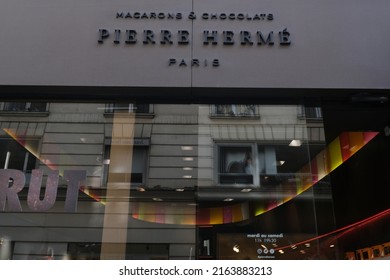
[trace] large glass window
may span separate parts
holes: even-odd
[[[390,150],[387,130],[390,110],[383,104],[345,107],[333,102],[306,106],[302,104],[258,104],[139,104],[118,100],[114,103],[108,99],[101,102],[50,101],[50,115],[33,114],[35,103],[28,100],[16,103],[2,102],[0,118],[0,259],[272,259],[368,259],[389,257],[390,216],[388,155]],[[4,110],[16,110],[24,113],[4,113]],[[32,111],[26,118],[26,108]]]

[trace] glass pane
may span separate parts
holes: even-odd
[[[36,103],[25,100],[19,103],[3,103],[3,109],[28,108],[39,110],[50,108],[50,114],[5,114],[0,115],[0,258],[5,259],[367,259],[389,257],[389,172],[387,163],[390,146],[385,128],[388,124],[389,111],[382,108],[366,106],[363,120],[356,118],[363,113],[354,107],[347,110],[334,103],[308,107],[299,103],[291,105],[243,104],[134,104],[125,101],[93,103],[67,102]],[[320,119],[307,118],[309,112]]]

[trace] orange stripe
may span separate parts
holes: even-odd
[[[364,144],[363,132],[349,132],[349,137],[350,149],[351,155],[352,155],[358,151]]]
[[[222,224],[223,222],[223,208],[219,207],[220,208],[212,208],[210,211],[210,223],[213,224]]]

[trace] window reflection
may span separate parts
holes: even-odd
[[[258,109],[257,109],[256,105],[252,104],[245,105],[235,104],[217,104],[219,105],[215,105],[211,106],[211,117],[259,117]]]
[[[18,191],[10,177],[2,181],[0,202],[7,205],[9,199],[19,200],[23,209],[16,222],[6,208],[0,210],[0,238],[10,240],[6,256],[13,259],[42,258],[94,259],[111,258],[142,259],[212,259],[257,259],[273,255],[276,259],[335,258],[344,255],[340,246],[331,239],[315,243],[310,240],[335,229],[333,192],[339,195],[340,186],[332,190],[333,183],[344,180],[345,170],[353,170],[368,157],[362,151],[386,146],[381,135],[374,131],[337,132],[326,142],[321,108],[293,105],[233,104],[202,105],[114,103],[51,103],[49,118],[22,117],[17,114],[0,114],[0,167],[18,170],[28,175],[34,169],[43,170],[42,193],[51,171],[58,171],[60,178],[57,196],[53,208],[40,212],[26,206],[31,176],[25,175],[25,187]],[[87,178],[80,187],[76,215],[66,212],[67,183],[64,176],[66,170],[86,171]],[[50,104],[29,102],[2,102],[2,110],[29,112],[47,110]],[[366,259],[388,251],[377,248],[353,253],[356,258]],[[45,240],[53,228],[61,230],[61,236]],[[25,240],[25,231],[31,232],[34,240]],[[367,247],[355,245],[353,252]],[[28,224],[23,217],[29,214]],[[108,238],[104,232],[112,231]],[[108,242],[112,247],[105,249]],[[329,178],[336,173],[336,179]],[[362,154],[360,161],[355,160]]]
[[[4,102],[3,105],[3,111],[23,112],[46,112],[47,110],[47,103],[31,102]]]
[[[219,184],[253,184],[253,165],[252,152],[251,147],[228,147],[220,146],[219,149]]]
[[[144,142],[140,145],[134,144],[132,154],[132,160],[131,167],[132,165],[132,170],[130,174],[123,172],[117,167],[114,169],[110,167],[111,145],[105,145],[104,149],[103,166],[103,186],[106,186],[108,182],[108,174],[111,173],[110,183],[119,182],[130,182],[132,187],[137,187],[146,184],[146,179],[148,150],[148,146],[143,146]],[[107,140],[111,143],[110,139]],[[134,142],[137,143],[137,141]],[[126,177],[129,176],[129,178]]]
[[[117,112],[144,114],[148,114],[152,113],[152,106],[149,104],[145,104],[125,103],[109,103],[105,105],[105,112],[108,113],[119,113]]]

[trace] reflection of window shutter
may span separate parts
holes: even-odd
[[[147,160],[146,155],[146,149],[142,147],[135,147],[133,151],[133,156],[132,173],[144,173],[145,169],[145,164]]]
[[[147,146],[133,146],[132,162],[131,169],[131,183],[137,183],[135,184],[145,183],[147,156]],[[105,152],[103,164],[104,164],[103,179],[103,184],[107,184],[109,171],[110,167],[110,154],[111,152],[110,139],[106,139],[105,141],[107,144],[105,147]],[[114,171],[113,174],[121,174]]]
[[[35,168],[36,161],[36,157],[31,154],[27,149],[17,142],[12,140],[0,140],[0,160],[1,168],[5,167],[7,162],[7,169],[15,169],[20,170],[25,172],[31,170]],[[39,142],[38,140],[24,140],[32,150],[37,151]]]

